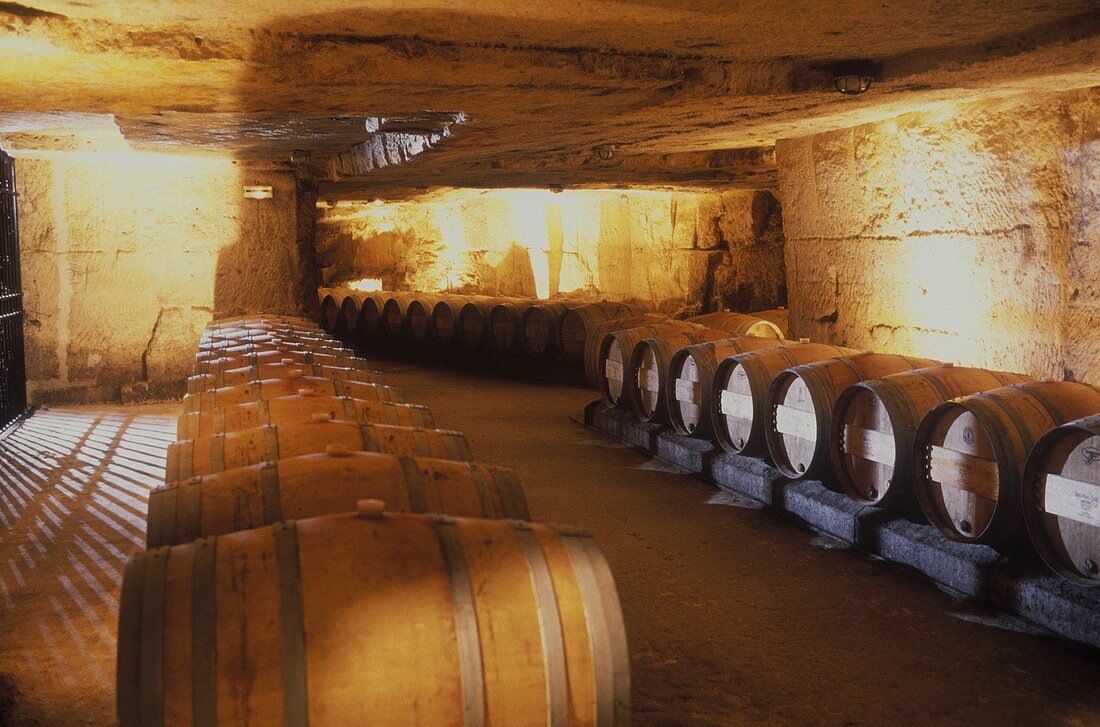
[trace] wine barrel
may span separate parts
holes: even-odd
[[[537,301],[533,300],[522,300],[518,301],[501,303],[493,307],[489,314],[488,320],[490,345],[495,352],[505,355],[510,354],[518,354],[522,352],[522,332],[521,323],[523,316]]]
[[[403,395],[399,390],[381,385],[310,376],[267,379],[185,395],[183,400],[184,412],[201,411],[297,394],[305,392],[325,395],[344,396],[367,400],[394,402],[403,402]]]
[[[153,724],[240,725],[626,725],[630,717],[629,663],[622,614],[611,573],[592,537],[574,530],[519,521],[379,512],[380,500],[362,500],[358,512],[303,519],[135,554],[127,563],[123,578],[118,630],[117,713],[120,727]]]
[[[1024,520],[1032,541],[1043,560],[1054,572],[1075,583],[1090,586],[1100,586],[1100,415],[1093,415],[1055,427],[1041,436],[1032,449],[1025,466],[1022,482],[1022,499]]]
[[[322,413],[309,421],[274,424],[191,440],[181,440],[169,445],[167,453],[166,482],[170,483],[198,476],[311,453],[345,450],[352,451],[367,451],[467,461],[472,460],[469,444],[463,434],[449,430],[416,428],[335,420]]]
[[[830,448],[834,469],[845,492],[856,501],[892,510],[909,510],[915,503],[912,468],[915,432],[922,418],[933,406],[957,397],[1032,380],[1024,375],[947,365],[894,374],[854,384],[842,392],[836,403],[830,437]]]
[[[366,341],[378,335],[381,323],[381,311],[386,298],[390,293],[384,291],[356,292],[351,293],[344,301],[341,308],[341,314],[344,337],[359,341]]]
[[[435,423],[429,409],[422,405],[356,399],[344,396],[310,394],[293,395],[231,406],[181,414],[178,421],[178,435],[180,439],[192,439],[273,424],[310,420],[314,415],[324,414],[338,420],[406,426],[434,428]]]
[[[365,498],[384,499],[392,512],[427,512],[472,517],[530,519],[526,501],[516,476],[511,471],[468,462],[334,449],[330,452],[303,455],[199,477],[153,490],[148,503],[147,548],[156,548],[302,518],[355,510],[357,501]]]
[[[341,345],[338,340],[319,330],[267,327],[262,328],[252,327],[247,328],[207,329],[200,338],[199,348],[206,348],[213,344],[233,345],[225,342],[232,342],[240,344],[261,340],[273,339],[323,341],[329,344]]]
[[[382,323],[381,332],[383,336],[391,340],[399,340],[406,330],[408,305],[416,298],[417,293],[411,292],[409,293],[394,293],[384,301],[382,312]]]
[[[645,313],[645,309],[640,306],[621,303],[602,302],[579,306],[570,310],[563,315],[559,323],[558,338],[559,350],[565,360],[574,363],[582,363],[585,359],[593,327],[602,322],[632,317]]]
[[[464,304],[460,310],[455,326],[455,337],[460,347],[468,351],[477,350],[488,345],[491,331],[489,324],[489,317],[493,309],[499,305],[506,303],[517,302],[521,299],[507,297],[473,299]]]
[[[204,334],[220,334],[232,332],[273,331],[311,332],[319,335],[323,334],[328,335],[315,323],[311,321],[283,321],[262,319],[254,321],[240,321],[232,323],[209,322],[204,329]]]
[[[271,323],[280,324],[317,325],[312,319],[304,317],[269,313],[259,313],[246,315],[233,315],[215,318],[209,322],[208,327],[228,326],[232,327],[246,325]]]
[[[783,370],[795,365],[855,354],[857,350],[801,341],[741,353],[721,361],[716,368],[711,399],[705,404],[711,407],[711,419],[714,424],[716,439],[720,446],[727,451],[748,456],[763,456],[767,451],[764,428],[766,394],[774,376]]]
[[[1023,533],[1021,481],[1027,456],[1036,440],[1049,429],[1075,419],[1100,413],[1100,389],[1082,383],[1046,381],[1012,385],[966,396],[937,405],[922,419],[914,439],[914,487],[920,506],[931,523],[952,540],[1000,546],[1015,542]]]
[[[868,352],[795,366],[780,372],[773,379],[766,395],[765,436],[772,462],[786,476],[792,478],[828,478],[831,473],[830,438],[835,403],[842,391],[856,383],[905,371],[940,365],[938,361],[901,355]]]
[[[566,313],[579,305],[575,303],[542,301],[525,310],[520,322],[521,340],[521,348],[524,353],[534,358],[550,358],[559,352],[558,335],[561,319]]]
[[[325,366],[363,370],[369,370],[370,362],[344,352],[337,353],[319,352],[304,350],[280,351],[275,350],[250,353],[237,353],[211,358],[204,358],[196,362],[194,369],[196,374],[214,374],[218,372],[250,366],[264,367],[287,361],[292,361],[302,366]]]
[[[775,346],[776,340],[754,336],[739,336],[690,346],[678,350],[671,356],[666,379],[666,388],[671,397],[668,402],[669,420],[674,430],[681,435],[711,440],[715,437],[710,403],[716,368],[720,361],[740,353]]]
[[[187,393],[192,394],[208,390],[231,386],[269,378],[291,378],[303,376],[319,377],[366,383],[385,383],[383,373],[347,367],[324,366],[319,364],[307,365],[298,364],[291,359],[283,359],[279,362],[262,365],[254,365],[219,371],[211,374],[199,374],[189,377],[187,381]]]
[[[629,389],[628,405],[639,419],[646,422],[664,423],[668,421],[668,399],[667,376],[672,355],[682,349],[692,345],[730,338],[726,331],[707,329],[691,330],[645,339],[637,344],[630,356],[628,370],[632,372],[633,384]]]
[[[751,312],[748,315],[771,322],[780,330],[784,339],[789,333],[789,311],[784,307],[779,308],[763,310]]]
[[[365,293],[343,288],[331,290],[321,302],[321,319],[322,327],[325,331],[342,338],[345,338],[354,332],[354,316],[350,318],[350,326],[348,313],[350,309],[357,315],[360,302]]]
[[[429,325],[429,336],[434,343],[442,347],[448,346],[457,343],[457,323],[462,308],[468,303],[481,296],[446,296],[436,302],[432,309],[431,319]]]
[[[430,340],[432,319],[435,306],[446,299],[465,302],[461,296],[441,294],[417,294],[415,298],[409,302],[406,313],[407,325],[406,336],[415,344],[425,344]]]
[[[592,326],[589,331],[589,340],[585,343],[584,364],[585,379],[590,385],[598,388],[602,372],[600,366],[600,346],[605,336],[611,333],[641,326],[663,323],[680,323],[659,314],[648,314],[621,319],[614,319],[603,321]]]
[[[733,336],[755,336],[780,340],[784,340],[784,333],[779,327],[769,321],[752,315],[726,311],[700,315],[685,320],[720,331],[724,331]]]
[[[639,342],[649,338],[691,331],[704,331],[703,327],[681,321],[672,321],[665,323],[633,327],[605,334],[599,348],[598,367],[599,374],[598,385],[605,401],[608,405],[621,408],[628,408],[633,389],[637,387],[636,372],[630,368],[631,363],[630,356]]]

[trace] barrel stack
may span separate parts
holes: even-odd
[[[385,378],[324,331],[346,336],[367,324],[407,334],[409,310],[420,311],[423,333],[440,299],[405,297],[400,322],[383,314],[389,298],[322,290],[322,330],[302,319],[258,314],[213,322],[203,335],[179,424],[179,441],[169,447],[165,485],[149,497],[147,550],[130,558],[124,574],[119,626],[117,704],[120,725],[162,723],[405,724],[532,723],[614,725],[629,721],[629,666],[622,615],[610,570],[589,533],[531,522],[522,487],[512,472],[475,462],[463,434],[436,428],[431,412],[388,385]]]

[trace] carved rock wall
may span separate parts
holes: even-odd
[[[690,192],[658,190],[569,190],[558,193],[542,190],[449,190],[407,202],[343,203],[325,212],[318,221],[318,254],[323,278],[328,285],[375,277],[389,290],[446,290],[497,295],[631,300],[666,312],[689,313],[721,309],[753,310],[785,304],[782,218],[776,198],[766,191]]]
[[[135,400],[178,395],[191,368],[199,334],[212,315],[247,310],[297,313],[306,294],[299,282],[294,177],[283,173],[242,173],[230,159],[146,153],[57,153],[41,158],[17,158],[22,270],[26,312],[26,349],[29,393],[33,402]],[[242,184],[271,184],[275,195],[271,201],[243,200]]]
[[[792,334],[862,348],[922,355],[974,365],[1100,384],[1100,88],[953,106],[941,106],[888,121],[777,143],[777,157],[785,228]]]

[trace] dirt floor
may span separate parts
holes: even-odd
[[[633,708],[636,724],[1095,724],[1100,722],[1100,657],[1033,634],[1019,621],[970,607],[936,590],[927,580],[826,541],[777,514],[720,494],[714,487],[587,429],[577,421],[594,391],[400,364],[386,364],[410,398],[430,406],[440,425],[465,431],[479,460],[519,471],[535,519],[574,524],[595,532],[615,574],[625,614],[632,658]],[[112,723],[114,639],[119,580],[125,553],[140,545],[145,497],[158,478],[158,458],[173,434],[174,406],[56,410],[40,413],[0,445],[0,585],[3,641],[0,645],[0,723],[55,725]]]

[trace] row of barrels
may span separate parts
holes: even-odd
[[[367,347],[384,342],[401,342],[425,348],[491,353],[498,356],[518,356],[536,360],[556,360],[578,368],[583,367],[589,384],[597,383],[594,367],[595,347],[603,333],[628,325],[684,323],[635,305],[618,302],[589,302],[392,291],[359,292],[346,289],[322,288],[318,291],[323,329],[343,340]],[[787,313],[783,308],[750,314],[718,313],[687,320],[700,328],[721,326],[726,333],[777,338],[785,336]]]
[[[629,719],[629,670],[621,611],[608,565],[589,533],[531,522],[524,494],[513,472],[474,462],[466,436],[436,427],[431,412],[386,383],[385,377],[306,319],[260,315],[213,322],[204,333],[179,420],[179,440],[168,448],[165,484],[149,497],[147,550],[132,557],[125,568],[119,618],[117,704],[119,725],[176,724],[571,724],[614,725]]]
[[[722,337],[678,327],[647,325],[604,333],[595,363],[606,404],[632,411],[643,421],[669,424],[680,435],[715,441],[724,451],[768,460],[790,479],[814,478],[835,484],[856,502],[902,513],[918,511],[950,539],[1013,550],[1030,541],[1052,570],[1075,583],[1100,586],[1100,388],[1069,381],[1037,381],[1026,375],[959,366],[923,358],[868,352],[806,341],[777,341],[745,336]]]

